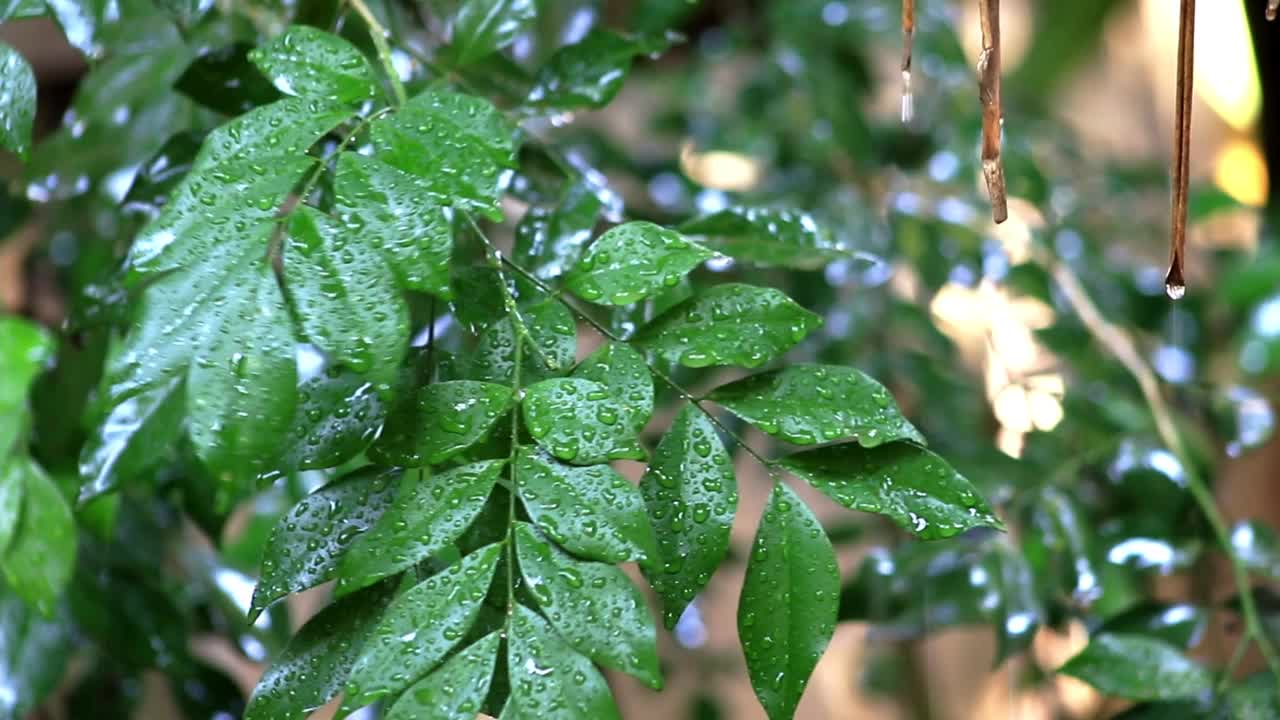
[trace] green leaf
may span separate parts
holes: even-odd
[[[1228,709],[1227,716],[1234,720],[1277,720],[1280,716],[1280,689],[1273,674],[1267,670],[1262,670],[1230,689],[1226,694]]]
[[[593,188],[584,182],[569,182],[557,206],[550,210],[537,206],[531,207],[516,227],[513,256],[517,264],[544,280],[551,280],[562,275],[577,262],[591,237],[591,233],[603,209],[603,203]]]
[[[371,456],[384,464],[414,467],[439,464],[481,441],[512,406],[513,394],[509,387],[492,383],[462,380],[434,383],[418,389],[414,397],[406,399],[389,418],[380,437],[371,450]]]
[[[653,553],[654,538],[644,513],[643,500],[637,488],[609,466],[574,467],[561,464],[531,448],[521,448],[513,471],[516,490],[534,524],[556,543],[581,556],[610,563],[644,559]]]
[[[1273,580],[1280,580],[1280,538],[1273,529],[1258,521],[1243,521],[1233,527],[1230,538],[1232,546],[1237,554],[1249,568]]]
[[[1190,190],[1188,200],[1188,219],[1192,224],[1204,220],[1213,215],[1223,211],[1240,209],[1246,207],[1238,200],[1215,185],[1207,183],[1197,183]]]
[[[621,570],[611,565],[577,560],[539,538],[531,526],[521,523],[516,526],[515,535],[520,569],[530,590],[552,625],[571,646],[602,665],[631,674],[655,690],[662,686],[656,650],[656,633],[651,616],[640,593]]]
[[[999,589],[995,620],[995,630],[997,641],[996,665],[1012,655],[1025,651],[1029,647],[1044,619],[1044,611],[1037,597],[1034,576],[1026,558],[1020,553],[1005,545],[999,545],[991,552],[986,563],[992,576],[997,579]]]
[[[537,383],[527,388],[522,402],[523,418],[530,434],[541,445],[559,459],[581,465],[588,465],[618,459],[643,459],[647,456],[635,439],[636,429],[628,423],[633,417],[604,384],[577,378],[556,378]]]
[[[454,542],[479,514],[503,466],[504,461],[483,461],[432,475],[425,470],[411,470],[404,473],[395,502],[374,526],[355,540],[340,562],[338,592],[345,593],[407,568],[439,552]]]
[[[16,411],[25,404],[28,390],[32,382],[53,356],[54,344],[49,334],[40,326],[20,318],[0,315],[0,410]],[[0,454],[10,449],[6,446],[0,448]]]
[[[32,610],[11,590],[0,585],[0,638],[5,639],[0,645],[0,677],[5,691],[0,693],[0,717],[11,719],[29,717],[64,678],[68,658],[73,648],[72,625],[62,616],[50,618],[44,617]]]
[[[1119,634],[1100,634],[1092,637],[1087,647],[1061,667],[1058,672],[1075,677],[1093,686],[1104,694],[1135,700],[1173,700],[1196,697],[1212,690],[1214,678],[1209,671],[1190,660],[1174,647],[1164,642],[1142,636]]]
[[[522,606],[516,606],[508,627],[508,649],[507,664],[511,687],[508,705],[502,714],[503,718],[540,718],[544,720],[621,720],[605,679],[589,660],[573,651],[535,612]]]
[[[873,448],[864,448],[856,444],[834,445],[791,455],[780,461],[782,466],[840,504],[850,509],[885,515],[905,530],[927,540],[947,538],[974,527],[1003,528],[975,487],[940,457],[926,449],[907,442],[895,442]]]
[[[585,107],[600,108],[612,101],[622,86],[636,56],[660,52],[669,46],[669,40],[661,37],[630,37],[599,29],[592,29],[581,41],[559,48],[538,72],[526,101],[533,106],[563,110],[572,110]]]
[[[29,472],[28,461],[25,457],[6,458],[0,450],[0,558],[2,558],[14,537],[19,522],[25,489],[27,472]]]
[[[738,498],[731,458],[707,417],[693,405],[685,405],[661,440],[640,482],[640,487],[657,540],[657,554],[642,566],[647,580],[663,601],[665,624],[672,629],[688,605],[705,586],[726,555]]]
[[[759,374],[716,388],[708,397],[766,433],[797,445],[810,445],[854,437],[863,447],[873,447],[887,442],[908,440],[923,444],[925,439],[901,414],[891,395],[880,383],[854,368],[828,365],[798,364],[779,370]]]
[[[625,343],[609,343],[594,352],[580,363],[573,371],[573,377],[595,382],[605,386],[612,397],[621,401],[619,408],[622,423],[638,434],[648,422],[653,412],[654,402],[654,389],[649,369],[642,356]]]
[[[331,365],[321,372],[301,382],[297,389],[297,405],[283,454],[283,466],[288,469],[321,469],[335,467],[352,458],[369,446],[383,423],[386,412],[379,396],[365,379],[348,370]]]
[[[190,436],[198,454],[214,471],[261,466],[262,459],[272,457],[284,442],[295,412],[297,374],[290,318],[276,278],[267,264],[258,262],[233,279],[221,324],[208,340],[208,347],[198,351],[193,359],[186,384]]]
[[[259,72],[248,59],[253,46],[246,43],[234,43],[229,45],[208,50],[192,60],[174,84],[174,89],[199,104],[223,114],[235,116],[280,99],[281,95]]]
[[[738,608],[738,629],[752,685],[770,719],[791,718],[813,671],[834,632],[840,590],[839,573],[833,549],[822,528],[805,504],[785,484],[776,484],[764,513],[750,553]]]
[[[452,657],[437,669],[407,689],[386,713],[385,720],[419,720],[426,717],[435,720],[472,720],[480,711],[489,689],[501,640],[501,633],[495,632],[486,636]]]
[[[682,237],[679,233],[648,222],[630,222],[610,229],[588,248],[587,254],[565,275],[565,287],[585,300],[604,304],[621,305],[632,304],[665,288],[677,285],[682,278],[703,262],[714,257],[715,253]]]
[[[357,537],[375,524],[392,503],[396,486],[394,472],[365,469],[336,480],[305,497],[284,514],[275,525],[267,542],[261,564],[261,577],[254,591],[249,617],[253,622],[263,609],[288,594],[310,588],[332,578],[342,555]]]
[[[502,548],[496,544],[477,551],[414,586],[394,601],[370,636],[352,670],[346,688],[342,714],[382,698],[397,694],[432,670],[472,627],[492,580]]]
[[[385,583],[337,601],[322,610],[302,627],[290,641],[285,650],[266,671],[254,691],[245,714],[245,720],[300,720],[335,697],[346,683],[351,665],[355,661],[392,595],[395,586],[391,583]]]
[[[34,74],[29,64],[21,54],[6,44],[0,42],[0,86],[5,90],[3,100],[0,104],[0,147],[15,153],[21,159],[25,160],[29,157],[36,106],[36,86]]]
[[[738,260],[768,266],[777,266],[801,270],[815,270],[835,260],[853,257],[854,253],[837,240],[809,214],[797,210],[750,207],[733,207],[687,221],[677,228],[682,233],[707,237],[711,246]]]
[[[515,166],[513,131],[499,111],[485,99],[440,89],[432,89],[411,99],[394,114],[372,122],[370,128],[376,157],[384,163],[424,180],[428,188],[442,200],[463,209],[474,209],[495,220],[503,218],[497,204],[502,191],[502,171]]]
[[[39,17],[46,14],[47,10],[44,0],[3,0],[0,4],[0,22],[11,20],[25,19]]]
[[[0,569],[13,592],[46,616],[52,615],[56,601],[72,576],[76,555],[76,525],[69,506],[56,485],[34,461],[24,455],[8,459],[9,472],[17,472],[23,476],[22,505],[12,539],[0,560]]]
[[[311,97],[339,102],[355,102],[374,97],[378,90],[377,80],[367,58],[344,38],[304,25],[294,25],[267,44],[251,52],[248,58],[270,79],[278,90],[288,95]]]
[[[79,465],[80,476],[83,480],[78,501],[82,503],[117,489],[121,482],[158,463],[182,434],[185,396],[180,375],[166,383],[145,389],[111,408],[107,417],[95,430],[82,450]]]
[[[1210,620],[1210,610],[1185,603],[1171,604],[1143,603],[1107,619],[1097,631],[1102,634],[1130,634],[1147,636],[1161,640],[1181,649],[1190,649],[1199,643]]]
[[[577,331],[572,315],[564,305],[554,300],[547,300],[521,309],[519,315],[530,338],[540,351],[536,351],[527,341],[522,348],[521,381],[526,386],[545,378],[560,374],[569,369],[576,355]],[[515,366],[514,349],[517,330],[510,317],[504,316],[485,329],[480,335],[471,369],[476,379],[509,385],[513,383]],[[555,367],[548,367],[547,361],[553,363]]]
[[[760,366],[794,346],[821,324],[821,318],[798,305],[779,290],[727,282],[709,289],[667,311],[639,331],[633,342],[669,360],[694,368],[718,365],[736,365],[752,368]]]
[[[352,236],[377,249],[394,272],[400,286],[405,289],[431,293],[447,301],[451,296],[448,265],[453,245],[452,226],[428,181],[400,171],[380,161],[350,152],[339,155],[336,172],[334,205],[335,212]]]
[[[453,21],[453,30],[449,54],[457,65],[469,64],[511,43],[536,17],[537,9],[535,0],[464,0]]]
[[[377,253],[364,251],[359,236],[349,234],[339,223],[317,210],[303,206],[292,213],[284,252],[284,274],[288,290],[304,333],[316,344],[356,371],[381,384],[390,386],[396,378],[409,342],[408,308],[395,286],[393,273]]]

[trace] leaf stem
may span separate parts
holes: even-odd
[[[519,426],[521,395],[521,374],[523,337],[517,332],[514,339],[513,357],[515,362],[513,370],[513,390],[516,403],[512,410],[510,449],[507,467],[510,479],[508,511],[508,526],[505,549],[507,557],[507,615],[508,623],[514,614],[515,602],[514,594],[515,586],[514,569],[515,565],[514,546],[514,528],[516,521],[516,490],[517,486],[516,471],[517,454],[520,446],[519,439]]]
[[[363,19],[367,26],[381,62],[392,88],[397,106],[403,105],[407,99],[404,87],[400,80],[391,58],[391,51],[386,39],[388,33],[386,29],[376,18],[363,0],[349,0],[350,7]]]
[[[1188,490],[1210,525],[1217,542],[1230,561],[1235,588],[1240,600],[1246,635],[1257,643],[1271,671],[1280,680],[1280,658],[1264,630],[1251,589],[1248,567],[1232,546],[1227,524],[1217,507],[1213,493],[1201,477],[1184,445],[1174,422],[1172,413],[1161,393],[1155,374],[1142,358],[1131,337],[1120,328],[1105,319],[1071,268],[1061,261],[1042,256],[1038,259],[1047,267],[1080,319],[1097,342],[1119,361],[1136,381],[1154,419],[1158,436],[1183,466],[1186,477]]]

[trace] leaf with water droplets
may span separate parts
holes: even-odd
[[[674,362],[693,368],[721,365],[736,365],[751,368],[758,367],[788,350],[821,325],[821,318],[801,307],[778,290],[727,282],[711,288],[665,312],[639,331],[634,339],[634,343]]]
[[[281,95],[248,59],[253,46],[240,41],[229,45],[204,50],[190,62],[173,84],[174,90],[205,107],[226,115],[235,116],[280,99]]]
[[[636,429],[625,421],[633,418],[604,384],[579,378],[556,378],[537,383],[527,388],[522,402],[523,418],[530,435],[541,445],[559,459],[581,465],[588,465],[619,459],[643,459],[647,456],[636,440]]]
[[[338,159],[334,187],[334,212],[352,236],[380,252],[395,274],[399,285],[405,289],[427,292],[446,300],[452,297],[449,282],[449,261],[453,245],[453,232],[449,217],[427,181],[396,169],[380,161],[351,152],[343,152]]]
[[[522,347],[521,382],[526,386],[543,379],[567,372],[574,361],[577,344],[577,331],[572,315],[564,305],[554,300],[547,300],[531,305],[523,306],[518,312],[528,336]],[[475,379],[511,385],[514,381],[515,356],[514,352],[517,329],[511,317],[503,316],[481,332],[472,364],[472,373]],[[529,344],[530,337],[542,352],[536,352]],[[555,367],[548,367],[549,360]]]
[[[351,371],[337,366],[330,366],[320,373],[301,382],[297,387],[298,402],[283,454],[283,469],[320,469],[336,467],[356,456],[368,446],[382,426],[386,413],[383,403],[368,381]]]
[[[1238,557],[1252,570],[1274,580],[1280,580],[1280,538],[1272,528],[1260,522],[1251,520],[1238,523],[1233,527],[1230,537],[1232,546]]]
[[[792,717],[812,672],[834,632],[840,590],[839,573],[833,549],[823,529],[804,502],[782,483],[776,484],[764,512],[749,557],[738,608],[739,634],[753,688],[770,719],[779,720]]]
[[[654,543],[653,534],[644,513],[643,500],[637,488],[608,465],[576,467],[561,464],[531,448],[521,448],[514,470],[516,491],[535,525],[556,543],[581,556],[610,563],[617,563],[642,559],[652,555]]]
[[[1213,690],[1213,676],[1209,671],[1189,659],[1174,647],[1162,641],[1142,636],[1106,633],[1093,636],[1084,650],[1069,660],[1057,671],[1084,681],[1105,694],[1133,700],[1172,700],[1197,697]]]
[[[809,214],[797,210],[753,207],[731,207],[686,222],[677,228],[681,233],[707,237],[711,246],[736,259],[760,265],[806,270],[818,269],[832,261],[854,257],[854,253],[837,240]]]
[[[36,87],[35,78],[30,65],[21,54],[7,44],[0,43],[0,130],[0,146],[14,153],[24,160],[28,157],[31,145],[31,138],[36,106]]]
[[[283,652],[266,671],[254,691],[245,713],[245,720],[301,720],[336,696],[346,683],[351,665],[357,657],[394,592],[394,583],[388,582],[336,601],[318,613],[295,634]]]
[[[662,684],[656,649],[656,633],[651,615],[640,593],[621,570],[611,565],[577,560],[541,539],[530,525],[518,523],[515,532],[520,569],[530,591],[554,628],[576,649],[602,665],[631,674],[653,689],[660,689]]]
[[[586,254],[565,276],[565,286],[573,293],[586,300],[603,304],[626,305],[639,301],[665,288],[677,285],[686,275],[703,262],[714,257],[715,253],[682,237],[679,233],[652,223],[637,221],[617,226],[606,232],[589,247]]]
[[[358,471],[332,482],[303,498],[276,523],[266,544],[261,565],[261,577],[254,591],[249,616],[251,622],[269,605],[288,594],[312,587],[332,578],[342,555],[358,536],[372,527],[392,503],[396,487],[396,473],[371,468]]]
[[[794,454],[782,459],[781,465],[838,503],[850,509],[886,515],[901,527],[926,540],[948,538],[974,527],[1004,528],[974,486],[940,457],[928,450],[908,442],[894,442],[873,448],[865,448],[853,443],[830,446]]]
[[[433,193],[443,200],[463,209],[474,209],[496,220],[502,217],[497,203],[502,191],[502,174],[515,165],[515,147],[512,129],[499,111],[485,99],[442,89],[431,89],[411,99],[395,113],[370,123],[370,132],[376,157],[384,163],[423,180]]]
[[[517,605],[509,623],[507,666],[510,680],[510,699],[503,718],[539,718],[543,720],[620,720],[620,716],[603,676],[587,658],[573,651],[539,615],[525,607]]]
[[[393,274],[378,253],[366,251],[359,236],[350,235],[337,221],[317,210],[304,206],[295,210],[290,218],[283,254],[284,274],[288,291],[304,333],[314,343],[359,373],[378,383],[389,386],[395,381],[409,341],[408,307],[395,287]]]
[[[580,363],[573,371],[572,376],[604,385],[615,400],[619,401],[619,409],[622,417],[620,421],[638,434],[648,422],[653,412],[654,402],[653,382],[647,365],[641,355],[625,343],[609,343],[594,352]]]
[[[24,426],[29,422],[28,393],[31,383],[43,370],[55,351],[55,345],[49,333],[39,326],[22,318],[0,315],[0,462],[14,447]]]
[[[382,698],[397,694],[432,670],[464,636],[474,622],[490,585],[500,556],[501,546],[495,544],[477,551],[419,583],[399,597],[388,607],[379,624],[369,637],[351,671],[341,715]]]
[[[473,720],[480,711],[489,689],[502,634],[494,632],[477,641],[452,657],[441,666],[406,690],[386,713],[385,720],[420,720],[425,717],[434,720]]]
[[[535,0],[464,0],[453,20],[453,32],[450,45],[444,52],[455,64],[462,65],[474,62],[511,43],[522,30],[532,22],[537,13]]]
[[[343,594],[405,569],[449,546],[461,535],[481,511],[505,462],[495,460],[473,463],[433,475],[426,470],[405,471],[394,503],[371,529],[356,539],[339,564],[337,593]]]
[[[76,557],[76,525],[70,508],[57,486],[33,460],[24,455],[16,455],[3,460],[7,473],[18,472],[23,486],[20,494],[22,503],[10,542],[0,557],[0,570],[13,592],[46,616],[51,615],[58,599],[71,577]]]
[[[461,380],[434,383],[418,389],[413,397],[406,398],[390,417],[380,437],[371,450],[371,457],[384,464],[414,467],[439,464],[481,441],[512,406],[513,394],[511,388],[493,383]]]
[[[178,375],[154,387],[149,387],[110,408],[106,419],[94,430],[81,450],[79,469],[83,481],[78,500],[82,503],[117,489],[123,481],[160,462],[182,433],[185,395],[182,376]]]
[[[276,88],[287,95],[317,98],[342,102],[355,102],[374,97],[377,92],[377,83],[371,66],[364,55],[346,40],[338,36],[304,25],[294,25],[270,42],[249,54],[250,59],[273,83]]]
[[[73,625],[68,618],[60,614],[48,619],[33,610],[8,588],[0,584],[0,638],[5,639],[0,649],[0,674],[5,692],[0,693],[0,718],[28,718],[64,678],[68,657],[76,647],[72,633]]]
[[[665,624],[672,629],[687,606],[705,586],[725,556],[738,501],[737,488],[731,459],[709,420],[694,405],[685,405],[661,441],[640,482],[640,487],[657,540],[657,554],[641,567],[653,590],[663,599]]]
[[[539,70],[526,101],[532,106],[562,110],[572,110],[584,107],[600,108],[612,101],[622,86],[636,56],[657,53],[670,46],[670,38],[660,36],[640,37],[627,36],[600,29],[594,29],[578,42],[559,48]]]
[[[864,448],[898,440],[909,440],[923,444],[925,439],[901,414],[891,395],[880,383],[854,368],[828,365],[798,364],[779,370],[758,374],[716,388],[708,397],[766,433],[795,444],[810,445],[854,437]]]
[[[568,183],[554,208],[531,206],[516,228],[513,255],[515,262],[543,280],[551,280],[559,277],[577,262],[591,237],[591,233],[603,209],[603,203],[593,187],[582,181]]]

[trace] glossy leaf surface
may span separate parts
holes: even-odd
[[[444,664],[407,689],[387,711],[386,720],[417,720],[422,717],[442,720],[471,720],[479,713],[490,686],[501,641],[500,635],[495,632],[486,636],[447,660]]]
[[[573,651],[542,618],[528,608],[517,606],[509,624],[507,662],[512,690],[508,707],[512,714],[504,710],[503,717],[540,718],[547,720],[578,720],[585,718],[604,720],[618,720],[620,716],[603,677],[587,658]]]
[[[440,463],[476,444],[488,434],[495,424],[510,408],[513,398],[511,389],[503,385],[475,381],[460,380],[434,383],[418,389],[414,398],[406,401],[391,415],[371,454],[380,461],[400,466],[417,466]]]
[[[612,394],[607,386],[593,381],[576,378],[560,378],[542,381],[527,388],[522,404],[523,417],[530,434],[554,456],[567,462],[586,465],[621,459],[643,459],[646,455],[635,439],[634,417],[636,413]]]
[[[316,98],[341,102],[353,102],[373,97],[377,91],[377,82],[367,59],[352,44],[337,36],[305,25],[294,25],[272,41],[251,53],[250,58],[272,81],[276,88],[287,95]]]
[[[636,56],[655,53],[664,49],[669,42],[660,38],[634,38],[595,28],[578,42],[558,49],[538,72],[528,96],[528,103],[541,107],[569,110],[585,107],[600,108],[611,102],[621,88]]]
[[[1213,685],[1212,674],[1186,657],[1175,648],[1161,641],[1141,636],[1120,634],[1101,634],[1091,638],[1088,646],[1060,668],[1059,672],[1079,678],[1106,694],[1136,700],[1171,700],[1196,697],[1209,691]]]
[[[519,316],[524,328],[523,333],[510,317],[501,318],[481,332],[472,371],[477,379],[509,385],[514,382],[515,356],[514,351],[517,333],[522,335],[521,383],[526,387],[542,379],[566,372],[572,366],[577,346],[577,331],[572,315],[562,304],[554,301],[544,301],[521,309]]]
[[[853,255],[809,214],[793,210],[749,207],[731,207],[712,214],[690,220],[679,226],[679,230],[687,235],[705,236],[713,247],[736,259],[762,265],[811,270],[838,259]]]
[[[0,43],[0,87],[4,88],[3,97],[0,97],[0,148],[8,150],[25,159],[29,154],[36,107],[36,84],[34,74],[28,62],[15,50],[7,44]]]
[[[535,0],[464,0],[458,10],[453,22],[451,53],[458,64],[469,64],[511,43],[519,32],[534,18],[537,11]]]
[[[583,299],[604,304],[627,305],[645,298],[666,287],[675,286],[686,275],[703,262],[714,257],[715,253],[682,237],[679,233],[648,222],[631,222],[610,229],[591,245],[584,256],[565,276],[565,287]]]
[[[58,599],[71,577],[76,559],[76,525],[70,508],[53,480],[30,458],[21,456],[8,459],[7,464],[16,466],[22,477],[21,509],[8,546],[0,557],[0,569],[10,590],[47,616],[52,613]]]

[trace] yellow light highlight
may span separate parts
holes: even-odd
[[[1214,162],[1214,182],[1225,192],[1243,204],[1253,207],[1260,207],[1265,204],[1268,192],[1269,182],[1265,160],[1260,150],[1255,142],[1237,139],[1226,144],[1218,153]]]
[[[1261,94],[1244,4],[1237,2],[1203,3],[1196,17],[1195,89],[1203,101],[1231,127],[1241,132],[1253,128],[1260,110]],[[1177,4],[1168,2],[1171,7]]]
[[[708,188],[730,191],[746,191],[755,187],[759,182],[763,173],[761,163],[756,159],[744,154],[727,151],[715,151],[699,152],[695,150],[692,142],[686,141],[682,146],[680,152],[680,165],[684,174],[695,182]]]

